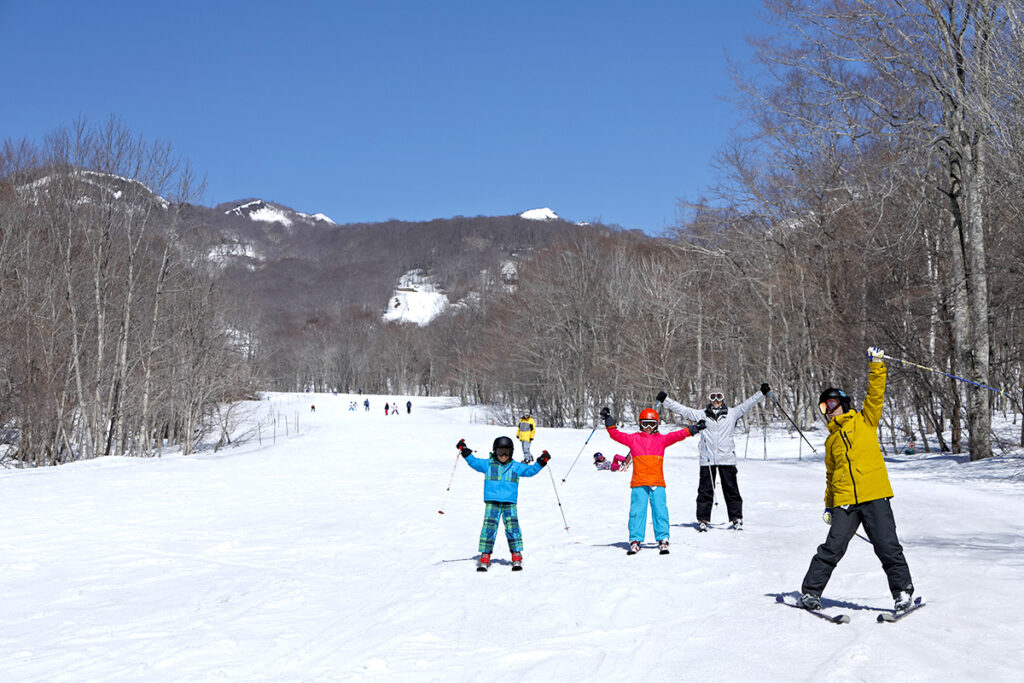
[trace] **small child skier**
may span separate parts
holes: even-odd
[[[597,470],[603,470],[618,471],[627,467],[628,457],[618,454],[614,455],[612,461],[608,461],[602,453],[598,452],[594,454],[594,464]]]
[[[496,538],[499,520],[503,518],[506,536],[511,554],[513,572],[521,570],[523,544],[517,509],[519,477],[531,477],[539,473],[550,459],[550,455],[545,449],[533,465],[513,461],[514,445],[510,438],[502,436],[494,440],[490,459],[477,458],[462,438],[456,445],[469,466],[485,475],[484,488],[485,509],[478,550],[481,554],[477,563],[477,571],[486,572],[490,564],[491,555]]]
[[[609,435],[613,440],[630,448],[633,467],[629,521],[629,547],[627,554],[632,555],[638,552],[646,534],[647,509],[649,504],[651,510],[655,536],[661,554],[669,554],[669,522],[663,465],[665,451],[667,447],[696,434],[706,427],[704,420],[700,420],[697,424],[665,434],[658,433],[659,415],[654,409],[641,410],[638,422],[642,431],[631,434],[622,433],[617,429],[609,408],[605,407],[600,411]]]

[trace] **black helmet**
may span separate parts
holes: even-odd
[[[593,457],[595,461],[600,461],[604,460],[604,455],[600,452],[596,452]]]
[[[498,449],[507,449],[508,455],[511,456],[514,451],[514,445],[512,440],[508,437],[504,436],[500,436],[495,439],[492,446],[492,454],[497,455]]]
[[[841,389],[829,387],[820,393],[819,400],[819,409],[822,415],[826,415],[829,411],[827,410],[826,403],[829,399],[834,399],[838,401],[844,412],[850,411],[851,401],[847,394]]]

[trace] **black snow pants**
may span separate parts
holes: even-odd
[[[696,516],[698,521],[710,522],[713,502],[716,471],[719,476],[723,497],[726,503],[728,517],[730,521],[742,519],[742,502],[737,480],[737,467],[733,465],[712,465],[700,467],[699,482],[696,503]]]
[[[894,517],[889,498],[884,498],[832,510],[831,525],[825,542],[818,547],[802,583],[802,592],[820,596],[829,580],[835,567],[845,554],[849,543],[862,524],[887,577],[889,588],[894,598],[901,591],[914,591],[909,569],[903,553],[903,549],[897,537]]]

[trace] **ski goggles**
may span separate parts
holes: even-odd
[[[495,457],[512,457],[513,453],[513,449],[506,446],[502,446],[494,449],[494,453]]]
[[[822,415],[826,415],[834,410],[841,405],[840,400],[836,398],[829,398],[819,404],[819,409]]]
[[[713,392],[715,393],[710,393],[708,397],[710,401],[724,401],[724,394],[719,392]]]
[[[639,420],[639,424],[642,429],[649,428],[657,428],[658,424],[658,420],[647,419]]]

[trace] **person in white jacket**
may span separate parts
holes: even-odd
[[[710,523],[716,475],[720,480],[723,494],[732,528],[740,530],[743,524],[742,499],[738,486],[734,434],[735,427],[740,418],[757,403],[763,400],[770,390],[768,383],[762,383],[760,389],[738,406],[730,409],[725,403],[723,391],[716,389],[709,393],[709,403],[703,411],[685,406],[669,398],[663,390],[655,398],[673,412],[690,421],[705,420],[707,427],[702,433],[698,447],[700,469],[696,506],[696,514],[699,531],[706,531]]]

